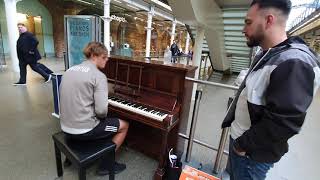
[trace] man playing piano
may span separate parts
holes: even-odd
[[[116,150],[118,150],[125,138],[127,133],[129,124],[125,121],[115,118],[111,118],[107,117],[108,105],[108,84],[106,75],[101,72],[108,60],[107,48],[102,43],[96,42],[91,42],[84,48],[83,52],[87,60],[80,64],[72,67],[67,70],[64,75],[60,87],[60,105],[61,109],[60,114],[61,124],[61,128],[68,138],[72,140],[81,140],[85,141],[105,138],[106,141],[111,140],[117,145]],[[102,160],[97,173],[99,175],[105,175],[109,174],[108,167],[106,160]],[[118,173],[122,171],[126,168],[126,164],[122,164],[115,162],[115,173]]]

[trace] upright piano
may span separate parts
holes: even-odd
[[[186,81],[184,77],[194,77],[195,73],[196,67],[188,65],[165,63],[162,61],[157,61],[145,59],[138,59],[116,56],[110,56],[104,71],[108,79],[109,87],[108,112],[113,115],[130,122],[129,130],[126,139],[128,146],[137,150],[158,160],[159,163],[154,175],[154,179],[163,179],[165,175],[165,171],[168,158],[168,152],[172,147],[176,153],[182,154],[184,150],[184,143],[182,139],[178,139],[178,132],[185,133],[188,121],[189,111],[193,86],[192,82]]]

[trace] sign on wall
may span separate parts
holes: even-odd
[[[85,58],[83,54],[83,50],[86,45],[90,42],[92,41],[96,41],[100,42],[101,38],[100,37],[100,21],[99,17],[93,16],[87,16],[77,15],[75,16],[65,16],[65,30],[66,54],[66,58],[67,60],[65,61],[67,65],[66,68],[79,64],[85,60]]]

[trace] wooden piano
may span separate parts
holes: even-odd
[[[157,170],[155,172],[154,179],[164,179],[166,166],[168,155],[168,150],[174,148],[175,152],[179,154],[183,154],[184,141],[180,138],[178,142],[178,131],[185,133],[187,125],[193,86],[192,82],[185,81],[185,77],[194,77],[195,71],[197,67],[179,64],[166,64],[162,61],[155,61],[144,59],[135,59],[117,56],[110,56],[105,68],[104,72],[108,78],[109,86],[109,105],[108,113],[130,122],[130,125],[127,137],[128,146],[138,150],[158,160],[159,162]]]

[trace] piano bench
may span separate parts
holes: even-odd
[[[114,180],[114,172],[115,154],[115,150],[116,146],[113,142],[109,142],[104,139],[91,141],[72,141],[68,140],[63,132],[58,132],[52,136],[54,142],[57,173],[58,177],[61,177],[63,175],[63,171],[61,157],[61,152],[71,161],[73,165],[75,165],[78,171],[79,180],[86,180],[86,168],[104,156],[108,156],[108,160],[113,161],[109,164],[112,164],[110,168],[109,180]]]

